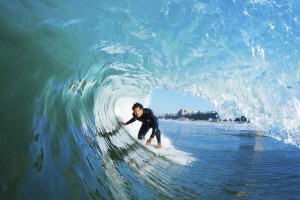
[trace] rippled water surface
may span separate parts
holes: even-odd
[[[223,125],[216,123],[178,122],[163,121],[161,124],[162,129],[171,137],[175,146],[181,149],[192,152],[197,159],[197,161],[191,165],[183,168],[181,175],[178,178],[180,185],[184,185],[185,191],[190,191],[186,195],[194,198],[205,199],[275,199],[296,199],[300,198],[300,175],[299,171],[300,163],[300,151],[297,147],[283,143],[250,130],[246,130],[247,125],[236,124],[232,125]]]

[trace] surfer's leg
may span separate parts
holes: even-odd
[[[143,140],[146,134],[149,130],[149,126],[148,125],[143,123],[139,131],[138,135],[138,139],[140,139],[141,140],[142,138]]]
[[[156,136],[158,144],[159,143],[161,143],[161,134],[159,129],[157,129]]]

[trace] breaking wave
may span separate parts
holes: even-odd
[[[186,92],[194,96],[203,98],[215,106],[223,119],[244,115],[249,119],[254,129],[261,130],[267,135],[298,146],[300,145],[300,92],[300,64],[299,60],[300,40],[300,7],[298,1],[289,1],[282,3],[275,1],[204,1],[138,1],[45,1],[1,1],[1,33],[2,55],[19,59],[25,67],[18,72],[18,76],[35,83],[32,124],[36,142],[29,148],[34,158],[57,160],[56,155],[76,163],[81,154],[85,152],[91,168],[103,168],[98,180],[86,178],[104,184],[104,188],[114,187],[100,192],[103,196],[124,197],[129,191],[124,187],[127,181],[110,175],[117,167],[117,160],[125,160],[130,163],[135,157],[141,157],[145,160],[152,159],[151,153],[141,151],[141,146],[136,147],[136,141],[119,125],[119,121],[125,119],[120,113],[130,114],[131,103],[120,103],[120,99],[128,98],[148,105],[152,90],[156,88]],[[48,164],[37,159],[34,166],[39,171]],[[154,163],[158,178],[167,179]],[[100,165],[95,160],[89,159],[91,155],[99,157]],[[169,161],[158,161],[161,165],[172,165]],[[59,160],[59,168],[69,169]],[[84,171],[79,164],[75,170]],[[76,151],[73,145],[82,147]],[[19,62],[11,58],[10,63]],[[110,177],[108,183],[105,177]]]

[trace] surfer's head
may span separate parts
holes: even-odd
[[[143,105],[139,103],[135,103],[132,108],[134,115],[138,117],[141,117],[143,113]]]

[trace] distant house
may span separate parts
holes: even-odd
[[[197,111],[199,112],[191,112],[186,109],[180,109],[177,114],[167,114],[163,117],[166,119],[182,119],[184,118],[188,120],[204,120],[215,121],[219,120],[219,116],[217,112],[213,111],[203,112]]]

